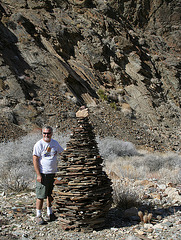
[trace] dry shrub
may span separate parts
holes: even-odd
[[[139,196],[136,191],[135,191],[128,186],[126,186],[122,180],[112,180],[113,184],[112,183],[113,193],[113,203],[114,207],[117,207],[123,209],[127,209],[135,206],[135,207],[139,205],[140,201]]]
[[[21,167],[21,168],[18,166],[14,166],[14,168],[9,167],[5,166],[0,170],[0,177],[1,181],[0,184],[0,188],[4,190],[10,190],[14,191],[19,192],[28,188],[28,187],[32,181],[34,175],[33,170],[33,168],[34,167],[23,164]]]
[[[105,159],[104,163],[105,169],[105,171],[109,174],[110,172],[114,172],[116,174],[121,178],[140,179],[156,178],[161,181],[165,183],[171,182],[176,184],[181,182],[181,157],[177,154],[169,153],[161,154],[157,153],[153,154],[145,153],[146,154],[135,156],[126,156],[120,157],[116,156],[114,159],[110,158]]]
[[[106,159],[113,160],[118,157],[125,156],[134,156],[139,155],[134,145],[130,142],[125,142],[121,140],[113,138],[114,137],[107,137],[102,139],[98,137],[97,138],[98,145],[100,152],[101,156]]]
[[[178,154],[169,152],[164,154],[158,153],[151,154],[147,152],[142,152],[138,153],[132,144],[125,143],[116,139],[108,138],[100,141],[99,145],[101,153],[104,159],[104,169],[112,181],[113,195],[113,201],[115,206],[123,208],[127,208],[135,206],[140,203],[139,194],[136,190],[137,189],[132,187],[131,181],[130,184],[125,184],[126,181],[132,180],[140,180],[156,178],[161,182],[166,184],[170,182],[177,184],[181,182],[181,158]]]
[[[146,178],[149,171],[150,170],[146,167],[142,166],[135,167],[134,165],[135,157],[118,157],[120,158],[115,158],[115,159],[111,161],[109,160],[105,160],[104,165],[105,167],[105,171],[109,174],[110,172],[114,172],[120,179],[124,178],[135,179],[139,179]]]
[[[166,184],[170,182],[176,184],[181,182],[180,156],[173,154],[158,155],[159,154],[152,155],[147,154],[142,156],[136,156],[128,157],[128,156],[116,158],[114,160],[110,159],[105,160],[104,165],[104,169],[112,181],[113,195],[113,202],[114,206],[122,209],[126,209],[134,206],[138,206],[141,201],[139,197],[140,195],[139,190],[136,190],[136,188],[133,188],[131,180],[144,179],[149,179],[156,178],[161,182]],[[151,157],[152,161],[150,163],[149,160]]]
[[[157,177],[158,179],[162,179],[162,183],[163,182],[167,184],[169,182],[173,183],[174,184],[179,184],[181,181],[181,170],[180,168],[176,168],[171,170],[166,168],[164,168],[160,169],[157,173]]]

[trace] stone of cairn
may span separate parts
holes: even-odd
[[[54,194],[55,210],[60,221],[62,228],[66,230],[87,231],[95,229],[101,229],[105,224],[105,220],[112,203],[112,193],[111,182],[104,171],[102,169],[102,165],[103,160],[99,154],[99,152],[91,124],[89,122],[87,109],[77,111],[77,127],[73,128],[70,140],[67,144],[67,147],[62,154],[55,180]]]

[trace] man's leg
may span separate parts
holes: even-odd
[[[54,186],[54,180],[55,174],[50,174],[52,175],[48,176],[47,192],[47,221],[53,221],[57,218],[56,217],[53,212],[52,209],[52,203],[53,199],[52,195],[51,197]]]
[[[36,223],[39,225],[41,225],[45,223],[43,218],[42,217],[42,213],[43,203],[44,199],[37,198],[36,201]]]
[[[36,209],[38,210],[42,210],[43,204],[43,199],[38,199],[37,197],[36,204]]]
[[[53,214],[52,207],[51,208],[52,204],[53,198],[52,196],[47,196],[47,215],[49,216]]]
[[[42,211],[43,203],[43,199],[38,199],[37,197],[36,204],[36,213],[37,221],[38,225],[40,220],[41,223],[40,219],[42,218]]]
[[[56,175],[52,174],[54,175],[50,175],[49,178],[48,184],[47,199],[47,214],[48,216],[52,215],[53,211],[52,213],[52,207],[51,209],[53,198],[51,195],[52,195],[52,193],[54,186],[54,176]]]
[[[51,205],[52,206],[53,197],[51,196],[47,196],[47,219],[45,220],[50,221],[55,221],[57,218],[53,212]]]
[[[52,205],[53,197],[51,196],[47,196],[47,207],[51,207]]]
[[[43,203],[43,199],[38,199],[37,197],[36,204],[36,220],[37,224],[41,225],[44,224],[44,219],[42,217],[42,211]]]

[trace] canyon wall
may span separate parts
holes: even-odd
[[[180,150],[180,116],[181,112],[180,75],[180,56],[181,32],[180,28],[181,4],[179,0],[137,0],[111,1],[101,0],[43,0],[39,1],[21,0],[16,1],[10,0],[1,0],[0,5],[0,115],[1,132],[0,140],[4,141],[27,133],[40,127],[45,123],[51,124],[59,131],[65,131],[70,128],[75,116],[75,112],[82,104],[89,107],[92,120],[96,133],[102,136],[112,136],[141,145],[160,150]]]

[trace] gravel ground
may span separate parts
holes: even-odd
[[[144,181],[130,181],[130,187],[133,185],[137,192],[140,192],[140,197],[141,203],[136,207],[132,207],[127,209],[123,209],[116,207],[112,207],[109,212],[106,221],[105,228],[99,231],[84,232],[84,228],[81,232],[73,231],[66,231],[62,229],[59,218],[55,221],[40,226],[35,224],[35,194],[33,191],[17,193],[9,193],[1,192],[0,195],[1,206],[0,213],[0,240],[16,240],[14,239],[22,240],[38,239],[49,240],[84,240],[88,239],[97,240],[114,240],[119,239],[123,240],[156,239],[178,240],[181,239],[181,186],[159,184],[156,180]],[[153,216],[150,223],[145,223],[141,222],[138,216],[138,212],[140,209],[143,213],[147,211],[153,214]]]

